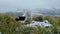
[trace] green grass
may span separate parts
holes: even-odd
[[[3,14],[4,15],[0,15],[0,32],[2,32],[4,34],[13,34],[15,31],[16,27],[20,26],[20,24],[15,21],[11,16]]]
[[[11,15],[4,14],[0,14],[0,32],[2,32],[2,34],[60,34],[60,17],[48,16],[45,17],[45,19],[49,21],[53,26],[54,27],[44,28],[39,27],[41,26],[33,27],[28,27],[24,26],[19,22],[15,21],[15,17],[9,16]],[[32,21],[31,18],[29,18],[25,21],[28,22],[30,23]],[[19,29],[19,31],[16,31],[16,27],[20,28]],[[25,24],[26,24],[26,23],[25,22]]]

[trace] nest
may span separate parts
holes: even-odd
[[[32,20],[37,21],[38,21],[42,22],[44,19],[42,15],[33,15],[32,18]]]

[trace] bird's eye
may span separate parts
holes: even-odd
[[[47,23],[46,21],[45,23]]]

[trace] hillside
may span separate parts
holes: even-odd
[[[21,23],[14,20],[16,19],[12,16],[5,14],[0,14],[0,32],[3,34],[60,34],[60,17],[48,16],[45,17],[45,19],[49,21],[53,26],[48,28],[41,28],[40,26],[34,27],[30,27],[22,26],[25,24],[21,24]],[[30,19],[28,19],[27,22],[30,22]],[[16,29],[17,27],[17,31]]]

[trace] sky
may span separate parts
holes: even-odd
[[[48,8],[46,9],[51,8],[60,8],[60,0],[0,0],[0,12],[8,11],[12,11],[12,10],[16,11],[18,9],[16,8],[25,9],[30,9],[43,8]]]

